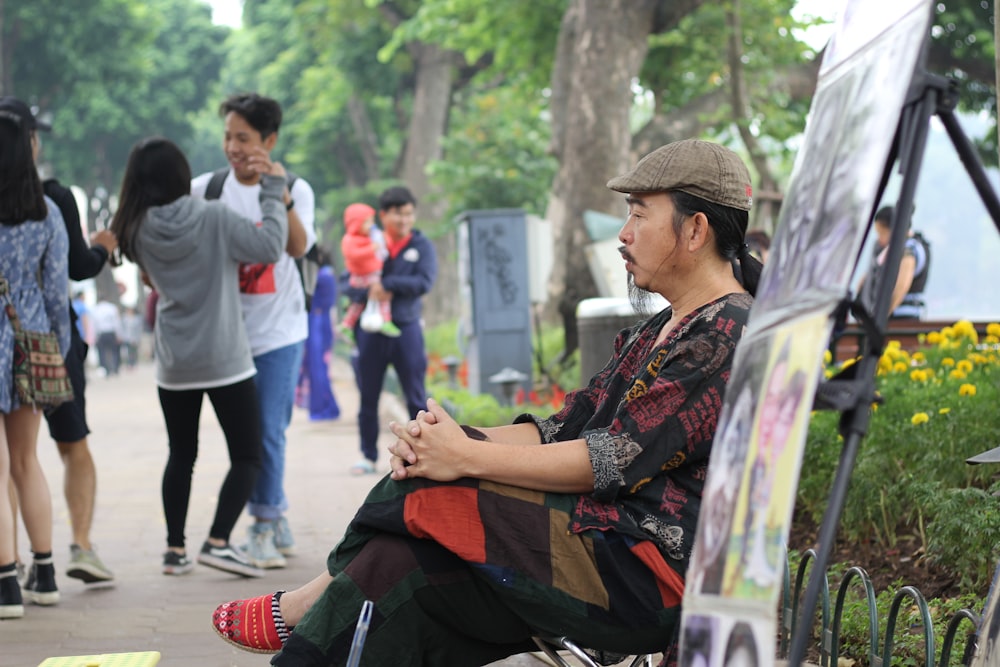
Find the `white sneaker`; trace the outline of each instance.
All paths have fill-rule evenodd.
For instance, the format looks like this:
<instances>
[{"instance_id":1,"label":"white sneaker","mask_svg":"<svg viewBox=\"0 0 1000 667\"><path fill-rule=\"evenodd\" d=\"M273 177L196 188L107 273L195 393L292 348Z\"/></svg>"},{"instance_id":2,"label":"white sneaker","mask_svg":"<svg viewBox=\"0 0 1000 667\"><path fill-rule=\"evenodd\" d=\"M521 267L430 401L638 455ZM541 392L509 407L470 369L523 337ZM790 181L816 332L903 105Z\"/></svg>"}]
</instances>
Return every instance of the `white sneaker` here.
<instances>
[{"instance_id":1,"label":"white sneaker","mask_svg":"<svg viewBox=\"0 0 1000 667\"><path fill-rule=\"evenodd\" d=\"M248 541L245 549L247 558L258 568L269 569L282 568L286 567L286 561L284 557L278 550L275 543L275 533L273 527L273 522L267 521L265 522L257 522L248 527Z\"/></svg>"},{"instance_id":2,"label":"white sneaker","mask_svg":"<svg viewBox=\"0 0 1000 667\"><path fill-rule=\"evenodd\" d=\"M274 542L278 552L284 556L292 556L295 552L295 542L287 519L283 516L273 522L274 538Z\"/></svg>"}]
</instances>

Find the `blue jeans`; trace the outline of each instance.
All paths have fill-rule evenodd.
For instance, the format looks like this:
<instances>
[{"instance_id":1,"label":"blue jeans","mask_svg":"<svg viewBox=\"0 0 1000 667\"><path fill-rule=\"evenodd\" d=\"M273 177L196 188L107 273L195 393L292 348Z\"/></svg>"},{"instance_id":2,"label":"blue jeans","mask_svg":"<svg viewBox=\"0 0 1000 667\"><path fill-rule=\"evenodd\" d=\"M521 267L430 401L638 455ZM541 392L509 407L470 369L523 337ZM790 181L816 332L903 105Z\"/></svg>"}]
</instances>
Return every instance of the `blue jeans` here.
<instances>
[{"instance_id":1,"label":"blue jeans","mask_svg":"<svg viewBox=\"0 0 1000 667\"><path fill-rule=\"evenodd\" d=\"M248 512L257 519L273 520L281 517L288 507L283 485L286 441L285 432L291 420L296 388L303 350L302 341L254 357L257 374L255 379L259 401L263 449L261 470L254 490L249 499Z\"/></svg>"}]
</instances>

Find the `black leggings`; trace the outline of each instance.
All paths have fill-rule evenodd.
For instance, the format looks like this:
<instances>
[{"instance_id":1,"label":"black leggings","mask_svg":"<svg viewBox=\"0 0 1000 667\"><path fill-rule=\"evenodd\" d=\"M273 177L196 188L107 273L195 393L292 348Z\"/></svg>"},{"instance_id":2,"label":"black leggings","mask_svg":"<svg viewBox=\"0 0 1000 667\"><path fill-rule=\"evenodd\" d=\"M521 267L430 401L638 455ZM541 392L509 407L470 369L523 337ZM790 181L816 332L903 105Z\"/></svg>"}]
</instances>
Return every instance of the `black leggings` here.
<instances>
[{"instance_id":1,"label":"black leggings","mask_svg":"<svg viewBox=\"0 0 1000 667\"><path fill-rule=\"evenodd\" d=\"M177 391L159 388L159 397L169 440L169 455L162 482L162 498L167 527L167 543L169 547L185 547L184 531L188 510L192 475L198 451L198 433L203 394L208 395L226 439L231 465L220 490L218 504L209 536L228 541L232 530L253 490L261 467L261 436L258 399L254 379L250 378L235 384L214 388Z\"/></svg>"}]
</instances>

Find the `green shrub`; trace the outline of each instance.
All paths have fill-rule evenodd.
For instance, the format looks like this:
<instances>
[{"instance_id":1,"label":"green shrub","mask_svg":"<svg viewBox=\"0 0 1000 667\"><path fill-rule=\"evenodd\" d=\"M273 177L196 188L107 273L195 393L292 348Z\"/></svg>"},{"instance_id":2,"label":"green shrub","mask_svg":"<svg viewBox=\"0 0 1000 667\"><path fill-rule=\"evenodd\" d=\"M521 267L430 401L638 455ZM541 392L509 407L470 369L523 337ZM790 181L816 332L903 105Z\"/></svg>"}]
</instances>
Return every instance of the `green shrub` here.
<instances>
[{"instance_id":1,"label":"green shrub","mask_svg":"<svg viewBox=\"0 0 1000 667\"><path fill-rule=\"evenodd\" d=\"M846 594L839 636L838 655L856 659L858 667L866 667L870 664L867 659L871 644L869 628L869 610L866 597L860 584L852 582L852 590ZM890 665L925 665L925 637L922 612L910 596L901 600L896 617ZM963 609L979 611L983 601L977 596L970 594L950 599L927 600L926 602L933 629L935 652L932 664L939 665L943 646L943 639L949 624L956 613ZM875 651L879 657L884 653L889 617L894 598L906 583L898 581L884 591L876 591L876 615L878 619L878 640ZM949 665L961 665L966 633L973 628L968 622L964 627L960 627L950 654ZM835 600L837 592L835 587L830 593Z\"/></svg>"},{"instance_id":2,"label":"green shrub","mask_svg":"<svg viewBox=\"0 0 1000 667\"><path fill-rule=\"evenodd\" d=\"M884 402L874 407L867 435L861 444L842 515L840 535L850 541L874 541L885 549L893 547L899 535L916 535L925 549L926 557L955 575L964 590L985 590L1000 552L1000 513L993 483L998 471L995 466L968 466L964 459L1000 444L1000 417L997 407L1000 396L1000 325L990 324L990 334L980 343L970 323L961 322L928 336L922 348L911 355L891 342L879 363L876 387ZM839 413L816 412L810 424L798 495L798 510L819 521L825 508L843 442L838 430Z\"/></svg>"},{"instance_id":3,"label":"green shrub","mask_svg":"<svg viewBox=\"0 0 1000 667\"><path fill-rule=\"evenodd\" d=\"M579 352L574 352L564 363L559 363L563 344L563 329L555 327L545 328L533 337L534 351L532 377L533 390L526 395L520 396L515 406L503 406L490 394L473 395L466 388L467 367L462 355L463 341L459 338L457 321L451 321L425 330L425 340L428 356L427 386L429 394L439 401L458 422L478 426L492 426L506 424L519 414L529 412L545 416L561 407L563 393L579 386ZM446 362L448 356L458 360L456 382L452 383Z\"/></svg>"}]
</instances>

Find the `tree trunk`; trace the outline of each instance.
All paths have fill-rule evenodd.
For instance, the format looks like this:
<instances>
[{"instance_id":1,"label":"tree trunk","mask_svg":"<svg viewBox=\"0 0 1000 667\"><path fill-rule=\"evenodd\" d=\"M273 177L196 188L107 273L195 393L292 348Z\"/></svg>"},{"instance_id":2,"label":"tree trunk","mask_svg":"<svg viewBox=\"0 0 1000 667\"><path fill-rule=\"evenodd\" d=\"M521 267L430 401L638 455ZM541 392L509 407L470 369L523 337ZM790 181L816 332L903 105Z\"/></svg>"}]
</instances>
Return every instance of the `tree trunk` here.
<instances>
[{"instance_id":1,"label":"tree trunk","mask_svg":"<svg viewBox=\"0 0 1000 667\"><path fill-rule=\"evenodd\" d=\"M731 104L733 119L758 175L758 188L755 194L754 209L751 214L750 228L761 228L770 235L774 233L780 201L778 184L768 163L767 153L761 146L750 127L753 112L747 92L743 68L743 33L740 0L732 0L726 12L727 22L729 30L728 53L729 76Z\"/></svg>"},{"instance_id":2,"label":"tree trunk","mask_svg":"<svg viewBox=\"0 0 1000 667\"><path fill-rule=\"evenodd\" d=\"M358 182L363 183L378 177L378 141L373 127L363 100L356 94L352 94L347 105L358 148L360 159L364 174L364 178Z\"/></svg>"},{"instance_id":3,"label":"tree trunk","mask_svg":"<svg viewBox=\"0 0 1000 667\"><path fill-rule=\"evenodd\" d=\"M582 221L585 210L623 214L624 206L622 196L607 189L606 181L628 168L631 138L629 116L632 103L631 81L637 76L647 51L647 39L653 26L659 0L571 0L561 26L553 75L553 149L560 165L552 185L546 216L553 223L554 261L549 292L548 314L558 313L564 326L565 356L577 349L576 307L582 299L598 295L584 249L591 242Z\"/></svg>"},{"instance_id":4,"label":"tree trunk","mask_svg":"<svg viewBox=\"0 0 1000 667\"><path fill-rule=\"evenodd\" d=\"M455 236L448 221L443 220L447 202L433 190L426 168L429 163L440 158L442 153L442 139L446 129L457 56L454 52L444 50L434 45L412 44L408 48L414 58L416 81L412 112L407 133L407 141L402 159L400 177L418 199L418 223L424 231L432 236L438 256L438 276L435 286L424 302L426 319L432 325L458 316L457 269L455 260Z\"/></svg>"}]
</instances>

